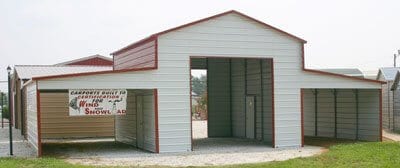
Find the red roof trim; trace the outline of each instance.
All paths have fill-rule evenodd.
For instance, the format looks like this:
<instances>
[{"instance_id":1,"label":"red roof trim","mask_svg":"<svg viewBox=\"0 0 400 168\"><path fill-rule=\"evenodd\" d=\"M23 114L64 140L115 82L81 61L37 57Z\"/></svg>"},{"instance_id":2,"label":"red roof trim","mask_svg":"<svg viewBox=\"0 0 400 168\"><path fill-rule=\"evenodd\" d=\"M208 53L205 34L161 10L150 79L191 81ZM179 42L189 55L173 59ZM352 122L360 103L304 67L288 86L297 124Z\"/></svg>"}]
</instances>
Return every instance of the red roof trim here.
<instances>
[{"instance_id":1,"label":"red roof trim","mask_svg":"<svg viewBox=\"0 0 400 168\"><path fill-rule=\"evenodd\" d=\"M306 43L306 40L300 38L296 36L277 28L266 23L256 19L244 14L234 10L231 10L226 12L215 15L205 18L179 26L169 29L153 34L152 35L148 37L138 41L131 44L112 53L110 54L113 55L118 54L120 53L143 43L151 40L158 37L160 35L164 34L183 28L191 26L195 24L210 20L215 18L234 13L251 20L256 22L262 25L272 29L288 36L303 43Z\"/></svg>"}]
</instances>

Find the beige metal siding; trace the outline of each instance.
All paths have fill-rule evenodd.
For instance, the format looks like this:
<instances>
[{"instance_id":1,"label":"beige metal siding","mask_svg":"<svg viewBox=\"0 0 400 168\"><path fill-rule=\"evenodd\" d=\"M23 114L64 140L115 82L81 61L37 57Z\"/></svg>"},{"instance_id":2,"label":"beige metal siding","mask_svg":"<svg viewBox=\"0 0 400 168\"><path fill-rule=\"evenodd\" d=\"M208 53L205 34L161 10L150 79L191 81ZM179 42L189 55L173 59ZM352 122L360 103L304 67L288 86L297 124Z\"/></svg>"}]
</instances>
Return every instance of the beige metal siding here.
<instances>
[{"instance_id":1,"label":"beige metal siding","mask_svg":"<svg viewBox=\"0 0 400 168\"><path fill-rule=\"evenodd\" d=\"M38 134L37 111L37 98L36 85L33 81L32 83L27 86L26 85L27 97L26 96L27 104L27 130L27 139L35 151L39 152L38 148L39 146Z\"/></svg>"},{"instance_id":2,"label":"beige metal siding","mask_svg":"<svg viewBox=\"0 0 400 168\"><path fill-rule=\"evenodd\" d=\"M40 96L41 106L41 134L43 139L50 138L74 138L97 137L114 137L114 116L69 116L68 101L68 92L60 93L51 93L41 92Z\"/></svg>"},{"instance_id":3,"label":"beige metal siding","mask_svg":"<svg viewBox=\"0 0 400 168\"><path fill-rule=\"evenodd\" d=\"M115 116L115 135L116 141L122 142L128 144L136 146L137 144L137 135L137 130L136 120L137 122L136 97L134 91L130 90L128 90L127 101L127 110L126 115L121 115Z\"/></svg>"}]
</instances>

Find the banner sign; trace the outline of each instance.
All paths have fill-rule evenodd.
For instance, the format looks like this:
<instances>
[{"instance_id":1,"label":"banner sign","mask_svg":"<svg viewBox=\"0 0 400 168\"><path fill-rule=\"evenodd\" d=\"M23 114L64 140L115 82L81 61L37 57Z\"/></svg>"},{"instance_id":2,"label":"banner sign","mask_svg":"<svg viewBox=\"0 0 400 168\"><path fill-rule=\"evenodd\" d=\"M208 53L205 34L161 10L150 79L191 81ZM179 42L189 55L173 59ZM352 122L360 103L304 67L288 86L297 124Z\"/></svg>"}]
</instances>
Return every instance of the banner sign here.
<instances>
[{"instance_id":1,"label":"banner sign","mask_svg":"<svg viewBox=\"0 0 400 168\"><path fill-rule=\"evenodd\" d=\"M121 89L70 89L69 92L69 116L88 116L109 115L126 115L126 110L127 90Z\"/></svg>"}]
</instances>

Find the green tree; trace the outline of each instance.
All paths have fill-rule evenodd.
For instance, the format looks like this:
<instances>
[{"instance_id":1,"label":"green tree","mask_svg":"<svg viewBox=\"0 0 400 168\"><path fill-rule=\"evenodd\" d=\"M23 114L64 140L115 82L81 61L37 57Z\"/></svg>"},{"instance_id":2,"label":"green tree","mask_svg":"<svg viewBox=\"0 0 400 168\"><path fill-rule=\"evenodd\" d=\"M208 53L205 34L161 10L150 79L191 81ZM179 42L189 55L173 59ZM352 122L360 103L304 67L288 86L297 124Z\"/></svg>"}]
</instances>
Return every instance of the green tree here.
<instances>
[{"instance_id":1,"label":"green tree","mask_svg":"<svg viewBox=\"0 0 400 168\"><path fill-rule=\"evenodd\" d=\"M192 76L192 91L198 95L203 95L207 88L207 76L205 75L201 75L203 76L197 77Z\"/></svg>"}]
</instances>

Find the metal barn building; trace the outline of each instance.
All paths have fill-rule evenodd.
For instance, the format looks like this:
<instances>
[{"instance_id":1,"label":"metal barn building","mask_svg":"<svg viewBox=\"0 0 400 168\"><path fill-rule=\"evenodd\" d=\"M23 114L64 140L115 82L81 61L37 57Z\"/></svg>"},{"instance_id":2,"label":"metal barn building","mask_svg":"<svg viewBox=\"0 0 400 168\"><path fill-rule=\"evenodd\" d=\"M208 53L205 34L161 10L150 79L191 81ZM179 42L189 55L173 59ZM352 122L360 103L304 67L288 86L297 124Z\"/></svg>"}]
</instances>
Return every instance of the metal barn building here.
<instances>
[{"instance_id":1,"label":"metal barn building","mask_svg":"<svg viewBox=\"0 0 400 168\"><path fill-rule=\"evenodd\" d=\"M47 96L51 93L65 92L71 89L124 89L128 90L127 110L126 115L115 116L115 139L148 151L158 153L191 151L193 146L191 123L191 80L190 73L192 69L206 69L208 78L208 137L228 137L245 138L262 141L274 148L304 145L304 136L334 137L375 141L382 141L381 116L381 86L384 82L308 69L304 66L304 46L306 41L274 27L236 11L229 11L155 34L112 53L114 62L113 70L108 71L80 73L35 77L26 84L28 127L28 139L41 156L41 141L47 136L43 131L43 119L50 114L42 112L46 109L45 103Z\"/></svg>"},{"instance_id":2,"label":"metal barn building","mask_svg":"<svg viewBox=\"0 0 400 168\"><path fill-rule=\"evenodd\" d=\"M395 67L383 67L385 68L380 68L378 72L377 79L378 80L386 82L386 83L382 85L382 116L383 129L392 131L396 130L400 130L400 125L398 125L400 121L398 122L395 121L394 112L394 105L395 97L394 92L391 88L396 88L397 91L397 86L393 87L395 78L396 78L396 74L398 73L399 69Z\"/></svg>"}]
</instances>

